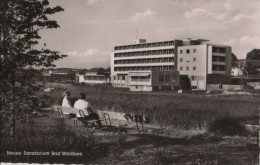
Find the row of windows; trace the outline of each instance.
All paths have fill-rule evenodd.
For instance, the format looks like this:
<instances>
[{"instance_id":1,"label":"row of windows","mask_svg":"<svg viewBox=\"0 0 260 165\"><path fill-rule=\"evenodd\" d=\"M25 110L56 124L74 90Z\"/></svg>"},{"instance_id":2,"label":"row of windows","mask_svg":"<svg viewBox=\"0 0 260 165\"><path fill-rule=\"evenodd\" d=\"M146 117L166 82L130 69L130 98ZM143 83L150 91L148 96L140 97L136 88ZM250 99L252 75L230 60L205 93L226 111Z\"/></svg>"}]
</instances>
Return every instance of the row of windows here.
<instances>
[{"instance_id":1,"label":"row of windows","mask_svg":"<svg viewBox=\"0 0 260 165\"><path fill-rule=\"evenodd\" d=\"M87 80L105 80L105 77L103 76L84 76L84 79Z\"/></svg>"},{"instance_id":2,"label":"row of windows","mask_svg":"<svg viewBox=\"0 0 260 165\"><path fill-rule=\"evenodd\" d=\"M183 62L183 58L180 58L180 62ZM193 62L196 62L196 58L193 58ZM185 61L188 62L190 61Z\"/></svg>"},{"instance_id":3,"label":"row of windows","mask_svg":"<svg viewBox=\"0 0 260 165\"><path fill-rule=\"evenodd\" d=\"M213 53L226 53L226 49L225 48L221 48L213 47L213 51L212 49Z\"/></svg>"},{"instance_id":4,"label":"row of windows","mask_svg":"<svg viewBox=\"0 0 260 165\"><path fill-rule=\"evenodd\" d=\"M192 67L192 70L195 71L198 69L196 67ZM191 68L187 66L186 69L186 71L189 71L190 69ZM185 70L184 69L181 65L180 70L181 71Z\"/></svg>"},{"instance_id":5,"label":"row of windows","mask_svg":"<svg viewBox=\"0 0 260 165\"><path fill-rule=\"evenodd\" d=\"M194 80L201 81L205 80L205 77L203 76L191 76L191 80L194 81Z\"/></svg>"},{"instance_id":6,"label":"row of windows","mask_svg":"<svg viewBox=\"0 0 260 165\"><path fill-rule=\"evenodd\" d=\"M157 47L168 46L172 46L174 45L174 41L165 41L167 42L163 42L149 43L141 44L131 45L121 46L117 46L113 49L116 50L120 50L133 49L144 48Z\"/></svg>"},{"instance_id":7,"label":"row of windows","mask_svg":"<svg viewBox=\"0 0 260 165\"><path fill-rule=\"evenodd\" d=\"M212 68L213 71L225 71L226 69L225 65L213 65Z\"/></svg>"},{"instance_id":8,"label":"row of windows","mask_svg":"<svg viewBox=\"0 0 260 165\"><path fill-rule=\"evenodd\" d=\"M171 75L158 75L158 82L161 83L170 83L171 81ZM150 76L142 77L137 77L133 76L132 78L131 76L131 81L134 82L149 82L150 80ZM125 76L121 75L123 76L117 76L119 77L115 76L112 78L115 80L125 80ZM176 82L177 80L177 76L172 76L172 82Z\"/></svg>"},{"instance_id":9,"label":"row of windows","mask_svg":"<svg viewBox=\"0 0 260 165\"><path fill-rule=\"evenodd\" d=\"M159 70L163 71L170 70L174 70L174 66L141 66L139 67L115 67L114 70L117 71L131 71L146 70Z\"/></svg>"},{"instance_id":10,"label":"row of windows","mask_svg":"<svg viewBox=\"0 0 260 165\"><path fill-rule=\"evenodd\" d=\"M192 51L190 49L186 49L186 54L188 54ZM180 50L180 54L183 54L184 51L182 50ZM196 49L193 49L193 53L196 53Z\"/></svg>"},{"instance_id":11,"label":"row of windows","mask_svg":"<svg viewBox=\"0 0 260 165\"><path fill-rule=\"evenodd\" d=\"M146 76L148 77L131 77L131 81L136 82L149 82L150 80L150 76Z\"/></svg>"},{"instance_id":12,"label":"row of windows","mask_svg":"<svg viewBox=\"0 0 260 165\"><path fill-rule=\"evenodd\" d=\"M194 89L197 89L197 86L193 86L190 88Z\"/></svg>"},{"instance_id":13,"label":"row of windows","mask_svg":"<svg viewBox=\"0 0 260 165\"><path fill-rule=\"evenodd\" d=\"M119 76L118 75L118 80L125 80L125 76L123 75ZM117 76L114 76L113 79L116 80L117 80Z\"/></svg>"},{"instance_id":14,"label":"row of windows","mask_svg":"<svg viewBox=\"0 0 260 165\"><path fill-rule=\"evenodd\" d=\"M155 55L173 54L174 54L174 49L166 49L164 50L157 50L143 51L133 52L117 53L114 54L114 57L125 57L140 56Z\"/></svg>"},{"instance_id":15,"label":"row of windows","mask_svg":"<svg viewBox=\"0 0 260 165\"><path fill-rule=\"evenodd\" d=\"M158 75L158 82L161 83L171 83L171 75ZM149 82L150 80L150 76L146 76L148 77L131 77L131 81L138 82ZM177 80L177 76L172 76L172 82L176 82Z\"/></svg>"},{"instance_id":16,"label":"row of windows","mask_svg":"<svg viewBox=\"0 0 260 165\"><path fill-rule=\"evenodd\" d=\"M225 57L213 56L212 59L213 62L225 62L226 60L226 58Z\"/></svg>"},{"instance_id":17,"label":"row of windows","mask_svg":"<svg viewBox=\"0 0 260 165\"><path fill-rule=\"evenodd\" d=\"M170 58L162 58L146 59L141 59L125 60L115 60L115 64L134 64L149 63L161 63L170 62L174 62L174 58L172 57L168 57Z\"/></svg>"}]
</instances>

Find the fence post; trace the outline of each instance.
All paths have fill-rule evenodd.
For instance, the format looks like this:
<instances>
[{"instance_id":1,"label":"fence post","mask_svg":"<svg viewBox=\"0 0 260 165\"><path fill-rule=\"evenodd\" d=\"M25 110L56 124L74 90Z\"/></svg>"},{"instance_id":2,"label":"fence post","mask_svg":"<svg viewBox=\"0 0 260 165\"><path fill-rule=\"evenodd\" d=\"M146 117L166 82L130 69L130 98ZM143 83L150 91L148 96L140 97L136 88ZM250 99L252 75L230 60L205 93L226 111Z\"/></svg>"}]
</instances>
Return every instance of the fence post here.
<instances>
[{"instance_id":1,"label":"fence post","mask_svg":"<svg viewBox=\"0 0 260 165\"><path fill-rule=\"evenodd\" d=\"M259 127L257 131L257 135L258 145L258 164L260 165L260 107L258 108L259 114Z\"/></svg>"}]
</instances>

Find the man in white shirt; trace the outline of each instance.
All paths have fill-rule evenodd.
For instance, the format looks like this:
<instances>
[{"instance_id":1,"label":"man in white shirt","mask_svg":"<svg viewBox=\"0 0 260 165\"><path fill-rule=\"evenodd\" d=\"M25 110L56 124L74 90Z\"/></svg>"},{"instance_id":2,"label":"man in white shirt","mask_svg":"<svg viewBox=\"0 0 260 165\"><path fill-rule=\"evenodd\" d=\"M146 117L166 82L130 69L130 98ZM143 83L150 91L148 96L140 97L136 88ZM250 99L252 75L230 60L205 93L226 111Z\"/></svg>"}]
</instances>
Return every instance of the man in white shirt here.
<instances>
[{"instance_id":1,"label":"man in white shirt","mask_svg":"<svg viewBox=\"0 0 260 165\"><path fill-rule=\"evenodd\" d=\"M89 113L84 115L88 115L92 113L93 113L93 109L89 102L86 101L85 98L86 97L85 94L81 93L79 98L74 104L74 108L79 109L86 109L88 112Z\"/></svg>"},{"instance_id":2,"label":"man in white shirt","mask_svg":"<svg viewBox=\"0 0 260 165\"><path fill-rule=\"evenodd\" d=\"M90 104L90 103L85 100L86 96L84 93L81 93L79 99L75 102L74 107L74 108L79 109L86 109L88 112L89 113L84 115L89 115L84 118L87 120L96 119L96 120L100 119L97 113L93 112L93 108ZM99 121L97 122L100 127L101 127L101 122Z\"/></svg>"}]
</instances>

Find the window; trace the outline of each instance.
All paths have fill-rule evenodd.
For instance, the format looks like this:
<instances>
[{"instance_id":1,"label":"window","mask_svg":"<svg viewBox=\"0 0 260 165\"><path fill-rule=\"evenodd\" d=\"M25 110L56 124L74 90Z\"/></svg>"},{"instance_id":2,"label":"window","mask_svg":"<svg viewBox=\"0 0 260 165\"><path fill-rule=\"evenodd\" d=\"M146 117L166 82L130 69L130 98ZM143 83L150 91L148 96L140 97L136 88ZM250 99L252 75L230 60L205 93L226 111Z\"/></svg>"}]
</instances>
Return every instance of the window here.
<instances>
[{"instance_id":1,"label":"window","mask_svg":"<svg viewBox=\"0 0 260 165\"><path fill-rule=\"evenodd\" d=\"M186 67L186 70L189 71L189 67Z\"/></svg>"},{"instance_id":2,"label":"window","mask_svg":"<svg viewBox=\"0 0 260 165\"><path fill-rule=\"evenodd\" d=\"M189 48L188 50L187 48L186 53L189 54L190 52Z\"/></svg>"},{"instance_id":3,"label":"window","mask_svg":"<svg viewBox=\"0 0 260 165\"><path fill-rule=\"evenodd\" d=\"M192 89L197 89L197 86L192 86Z\"/></svg>"},{"instance_id":4,"label":"window","mask_svg":"<svg viewBox=\"0 0 260 165\"><path fill-rule=\"evenodd\" d=\"M160 82L164 82L164 75L159 75L158 80Z\"/></svg>"},{"instance_id":5,"label":"window","mask_svg":"<svg viewBox=\"0 0 260 165\"><path fill-rule=\"evenodd\" d=\"M165 75L165 81L166 83L170 83L170 75Z\"/></svg>"},{"instance_id":6,"label":"window","mask_svg":"<svg viewBox=\"0 0 260 165\"><path fill-rule=\"evenodd\" d=\"M116 80L116 76L114 76L114 80Z\"/></svg>"},{"instance_id":7,"label":"window","mask_svg":"<svg viewBox=\"0 0 260 165\"><path fill-rule=\"evenodd\" d=\"M183 58L180 58L180 62L183 62Z\"/></svg>"},{"instance_id":8,"label":"window","mask_svg":"<svg viewBox=\"0 0 260 165\"><path fill-rule=\"evenodd\" d=\"M196 58L193 58L193 62L196 62Z\"/></svg>"},{"instance_id":9,"label":"window","mask_svg":"<svg viewBox=\"0 0 260 165\"><path fill-rule=\"evenodd\" d=\"M180 71L184 70L183 69L183 67L180 67Z\"/></svg>"},{"instance_id":10,"label":"window","mask_svg":"<svg viewBox=\"0 0 260 165\"><path fill-rule=\"evenodd\" d=\"M196 67L193 67L194 72L196 69Z\"/></svg>"},{"instance_id":11,"label":"window","mask_svg":"<svg viewBox=\"0 0 260 165\"><path fill-rule=\"evenodd\" d=\"M183 52L183 50L180 50L180 54L184 53Z\"/></svg>"},{"instance_id":12,"label":"window","mask_svg":"<svg viewBox=\"0 0 260 165\"><path fill-rule=\"evenodd\" d=\"M196 53L196 49L193 49L193 53Z\"/></svg>"},{"instance_id":13,"label":"window","mask_svg":"<svg viewBox=\"0 0 260 165\"><path fill-rule=\"evenodd\" d=\"M125 80L125 76L122 76L122 80Z\"/></svg>"},{"instance_id":14,"label":"window","mask_svg":"<svg viewBox=\"0 0 260 165\"><path fill-rule=\"evenodd\" d=\"M192 81L196 80L195 79L195 76L191 76Z\"/></svg>"},{"instance_id":15,"label":"window","mask_svg":"<svg viewBox=\"0 0 260 165\"><path fill-rule=\"evenodd\" d=\"M175 75L172 76L172 81L173 83L177 82L177 76Z\"/></svg>"}]
</instances>

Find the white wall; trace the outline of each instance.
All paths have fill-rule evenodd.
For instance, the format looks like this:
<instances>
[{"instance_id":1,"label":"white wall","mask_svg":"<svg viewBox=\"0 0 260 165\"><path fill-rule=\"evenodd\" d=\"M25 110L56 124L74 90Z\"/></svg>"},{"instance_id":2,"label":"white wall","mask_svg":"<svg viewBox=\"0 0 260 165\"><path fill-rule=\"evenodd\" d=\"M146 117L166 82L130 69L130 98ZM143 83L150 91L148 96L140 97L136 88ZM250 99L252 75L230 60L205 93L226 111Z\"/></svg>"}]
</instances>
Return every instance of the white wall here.
<instances>
[{"instance_id":1,"label":"white wall","mask_svg":"<svg viewBox=\"0 0 260 165\"><path fill-rule=\"evenodd\" d=\"M101 80L85 80L84 76L86 75L78 75L79 79L79 83L83 83L94 84L100 84L107 83L107 79Z\"/></svg>"},{"instance_id":2,"label":"white wall","mask_svg":"<svg viewBox=\"0 0 260 165\"><path fill-rule=\"evenodd\" d=\"M131 92L132 91L152 91L152 86L129 86Z\"/></svg>"},{"instance_id":3,"label":"white wall","mask_svg":"<svg viewBox=\"0 0 260 165\"><path fill-rule=\"evenodd\" d=\"M178 64L177 68L180 73L180 75L188 75L191 81L191 85L193 86L197 86L197 89L206 89L206 85L207 65L207 45L192 45L190 46L184 46L178 47ZM187 49L191 50L189 54L185 53ZM194 76L195 76L195 80L192 81L191 77ZM193 53L193 49L196 49L196 53ZM180 50L183 50L183 53L181 54L180 55ZM183 60L183 62L180 62L181 57ZM196 58L196 60L194 63L193 58ZM186 67L189 67L189 69L187 72ZM184 68L183 69L181 72L180 67ZM193 67L196 67L196 70L193 70Z\"/></svg>"}]
</instances>

